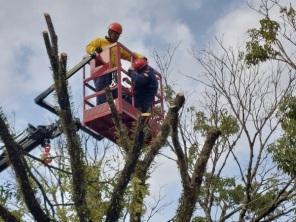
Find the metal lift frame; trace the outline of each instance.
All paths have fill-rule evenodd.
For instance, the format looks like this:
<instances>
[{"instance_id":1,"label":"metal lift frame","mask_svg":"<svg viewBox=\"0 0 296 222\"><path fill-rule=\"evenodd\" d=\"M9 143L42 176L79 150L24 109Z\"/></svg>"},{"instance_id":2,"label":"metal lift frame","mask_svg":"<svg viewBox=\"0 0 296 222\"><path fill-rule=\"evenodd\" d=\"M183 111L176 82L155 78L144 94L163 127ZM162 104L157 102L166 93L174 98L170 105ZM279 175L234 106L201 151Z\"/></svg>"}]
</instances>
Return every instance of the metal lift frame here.
<instances>
[{"instance_id":1,"label":"metal lift frame","mask_svg":"<svg viewBox=\"0 0 296 222\"><path fill-rule=\"evenodd\" d=\"M52 113L56 115L58 115L58 109L53 105L45 101L46 97L50 95L55 89L54 88L54 84L53 84L37 96L34 100L36 104L46 109ZM87 64L93 59L95 58L96 54L91 54L93 55L88 55L83 58L80 62L67 72L66 77L67 80L71 77ZM80 123L79 119L76 119L76 123L78 128L80 129L84 132L92 136L98 140L102 140L104 137L90 129L84 126Z\"/></svg>"},{"instance_id":2,"label":"metal lift frame","mask_svg":"<svg viewBox=\"0 0 296 222\"><path fill-rule=\"evenodd\" d=\"M43 145L46 141L57 137L62 134L58 122L48 125L40 125L35 127L29 123L27 128L15 137L15 141L24 149L24 152L28 153L38 146ZM35 103L51 112L56 115L58 115L58 109L53 105L45 101L46 97L50 95L54 90L54 86L53 84L40 94L34 99ZM93 54L94 55L89 55L85 57L75 66L67 72L66 79L68 79L71 77L92 60L97 55ZM79 129L99 140L103 139L104 137L81 124L78 118L75 118L75 123L78 131ZM0 155L0 173L9 167L9 163L7 155L4 150Z\"/></svg>"}]
</instances>

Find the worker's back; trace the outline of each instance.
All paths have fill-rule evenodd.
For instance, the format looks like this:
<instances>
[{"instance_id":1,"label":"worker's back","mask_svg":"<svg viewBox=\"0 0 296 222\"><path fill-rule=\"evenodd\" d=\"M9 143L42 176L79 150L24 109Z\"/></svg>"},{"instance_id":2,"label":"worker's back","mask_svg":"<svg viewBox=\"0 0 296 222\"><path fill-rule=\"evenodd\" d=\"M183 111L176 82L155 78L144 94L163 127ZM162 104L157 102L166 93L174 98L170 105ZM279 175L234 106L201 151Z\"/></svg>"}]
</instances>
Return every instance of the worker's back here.
<instances>
[{"instance_id":1,"label":"worker's back","mask_svg":"<svg viewBox=\"0 0 296 222\"><path fill-rule=\"evenodd\" d=\"M146 65L143 69L139 71L137 75L132 75L132 79L134 82L135 102L136 107L140 110L140 111L145 112L150 108L154 101L154 98L157 93L158 87L158 80L157 82L155 71L150 66Z\"/></svg>"}]
</instances>

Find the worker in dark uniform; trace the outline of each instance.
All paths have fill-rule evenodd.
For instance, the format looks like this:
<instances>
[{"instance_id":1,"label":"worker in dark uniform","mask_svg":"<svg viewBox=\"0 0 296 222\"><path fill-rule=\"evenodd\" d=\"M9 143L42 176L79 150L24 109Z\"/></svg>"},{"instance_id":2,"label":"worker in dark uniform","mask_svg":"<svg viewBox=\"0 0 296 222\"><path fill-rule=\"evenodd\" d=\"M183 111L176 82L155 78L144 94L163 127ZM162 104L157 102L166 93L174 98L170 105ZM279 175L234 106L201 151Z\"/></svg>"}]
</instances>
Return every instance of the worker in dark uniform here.
<instances>
[{"instance_id":1,"label":"worker in dark uniform","mask_svg":"<svg viewBox=\"0 0 296 222\"><path fill-rule=\"evenodd\" d=\"M121 24L115 22L111 24L110 24L108 28L108 35L103 38L97 38L91 41L86 47L86 49L87 53L92 54L95 52L97 53L101 53L103 49L103 48L116 42L117 42L122 32L122 28ZM112 77L112 73L99 77L95 79L94 80L94 86L95 84L96 91L101 91L112 83ZM111 67L115 67L116 65L116 48L112 48L111 51ZM120 50L121 58L129 61L131 60L131 56L128 52L121 48ZM102 95L97 97L97 105L101 104L105 102L106 102L106 95ZM138 58L143 58L142 54L134 53L135 57ZM112 93L114 98L117 97L117 91L113 91ZM113 73L114 77L116 73Z\"/></svg>"},{"instance_id":2,"label":"worker in dark uniform","mask_svg":"<svg viewBox=\"0 0 296 222\"><path fill-rule=\"evenodd\" d=\"M141 58L137 59L135 59L132 64L132 66L128 71L128 73L131 78L134 89L135 106L140 112L144 113L148 112L152 105L154 101L155 95L157 94L158 86L158 82L156 78L155 71L155 70L151 68L148 64L147 59ZM124 81L129 82L128 78L124 78Z\"/></svg>"}]
</instances>

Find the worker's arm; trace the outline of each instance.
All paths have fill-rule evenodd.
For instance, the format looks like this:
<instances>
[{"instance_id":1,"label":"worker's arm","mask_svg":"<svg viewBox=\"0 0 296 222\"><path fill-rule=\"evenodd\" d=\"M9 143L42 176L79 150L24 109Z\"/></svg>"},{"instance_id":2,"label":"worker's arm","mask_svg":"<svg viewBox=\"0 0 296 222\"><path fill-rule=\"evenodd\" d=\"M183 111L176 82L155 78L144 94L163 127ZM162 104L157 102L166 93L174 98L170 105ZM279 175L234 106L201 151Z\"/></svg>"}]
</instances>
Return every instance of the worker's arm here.
<instances>
[{"instance_id":1,"label":"worker's arm","mask_svg":"<svg viewBox=\"0 0 296 222\"><path fill-rule=\"evenodd\" d=\"M96 50L101 49L105 46L104 41L105 40L101 38L97 38L93 40L86 46L86 52L90 54L94 53Z\"/></svg>"},{"instance_id":2,"label":"worker's arm","mask_svg":"<svg viewBox=\"0 0 296 222\"><path fill-rule=\"evenodd\" d=\"M128 61L131 61L131 54L125 50L121 48L120 53L121 51L121 58ZM145 58L142 54L134 52L132 53L134 54L136 58Z\"/></svg>"}]
</instances>

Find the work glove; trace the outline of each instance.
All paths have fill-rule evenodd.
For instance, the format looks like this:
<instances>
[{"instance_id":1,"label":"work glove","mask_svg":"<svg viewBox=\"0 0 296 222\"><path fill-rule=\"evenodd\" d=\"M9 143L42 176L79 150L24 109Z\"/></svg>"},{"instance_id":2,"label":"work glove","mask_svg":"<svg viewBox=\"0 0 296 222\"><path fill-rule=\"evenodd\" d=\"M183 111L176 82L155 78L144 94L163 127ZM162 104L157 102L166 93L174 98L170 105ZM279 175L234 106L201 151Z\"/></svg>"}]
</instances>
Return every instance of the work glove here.
<instances>
[{"instance_id":1,"label":"work glove","mask_svg":"<svg viewBox=\"0 0 296 222\"><path fill-rule=\"evenodd\" d=\"M98 52L98 54L102 52L103 50L101 47L97 47L95 50L97 54Z\"/></svg>"}]
</instances>

